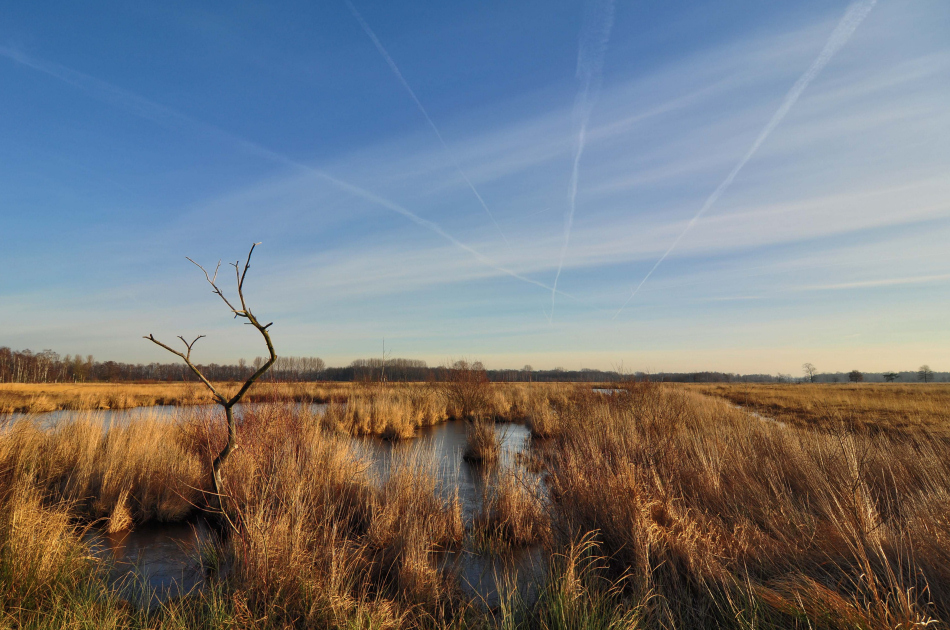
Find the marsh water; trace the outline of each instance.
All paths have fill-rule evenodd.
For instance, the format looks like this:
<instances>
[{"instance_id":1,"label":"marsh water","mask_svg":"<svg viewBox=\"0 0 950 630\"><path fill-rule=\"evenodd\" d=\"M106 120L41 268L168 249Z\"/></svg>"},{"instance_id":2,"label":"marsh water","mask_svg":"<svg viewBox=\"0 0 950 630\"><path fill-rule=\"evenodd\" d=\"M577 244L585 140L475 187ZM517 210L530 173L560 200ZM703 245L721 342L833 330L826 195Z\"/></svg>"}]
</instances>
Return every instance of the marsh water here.
<instances>
[{"instance_id":1,"label":"marsh water","mask_svg":"<svg viewBox=\"0 0 950 630\"><path fill-rule=\"evenodd\" d=\"M210 531L203 521L196 520L188 523L147 524L131 530L111 534L97 530L90 531L87 536L92 553L109 567L109 579L114 588L125 598L145 607L152 607L171 598L178 597L203 587L205 576L198 557L201 543L210 541Z\"/></svg>"},{"instance_id":2,"label":"marsh water","mask_svg":"<svg viewBox=\"0 0 950 630\"><path fill-rule=\"evenodd\" d=\"M461 504L464 524L469 527L482 506L486 487L501 470L519 465L516 456L527 448L531 432L524 425L498 422L493 426L503 448L497 468L467 463L463 458L466 442L466 423L455 420L419 430L415 439L402 442L390 442L375 438L355 438L358 448L371 463L377 479L386 480L395 461L410 461L415 457L435 463L443 499L450 500L457 494ZM443 566L457 571L462 591L490 607L497 606L504 589L514 588L527 600L533 599L547 566L540 546L498 554L478 553L467 548L447 554L442 559Z\"/></svg>"},{"instance_id":3,"label":"marsh water","mask_svg":"<svg viewBox=\"0 0 950 630\"><path fill-rule=\"evenodd\" d=\"M21 412L0 414L0 429L4 425L22 419L30 419L41 427L48 428L62 422L66 422L82 417L96 418L106 428L117 426L136 420L151 419L174 421L186 418L198 411L221 411L217 405L178 406L172 405L156 405L123 409L87 410L60 410L36 413ZM315 403L310 405L313 412L322 413L328 405ZM238 403L234 408L235 415L239 416L246 406ZM248 405L253 408L258 402Z\"/></svg>"},{"instance_id":4,"label":"marsh water","mask_svg":"<svg viewBox=\"0 0 950 630\"><path fill-rule=\"evenodd\" d=\"M93 553L109 565L112 583L125 597L142 605L150 606L202 587L205 579L199 560L199 547L210 538L210 530L200 522L171 524L151 524L115 534L93 531L88 536ZM443 499L459 497L466 526L470 526L482 505L486 488L501 469L518 466L517 455L527 447L531 432L523 425L504 423L493 425L503 448L498 466L481 466L468 463L462 458L466 445L466 422L453 421L419 429L415 439L394 442L372 437L353 437L355 449L369 465L374 478L383 484L397 461L414 461L434 465ZM443 555L439 560L444 569L456 571L463 591L488 606L498 605L500 585L517 587L521 596L531 598L546 568L541 548L531 548L498 555L476 553L467 547L461 550ZM95 414L105 428L144 418L178 420L193 412L194 408L166 406L92 412L62 411L28 415L38 425L47 427L76 418L81 414ZM0 425L23 415L0 416ZM314 405L314 412L322 412L326 405Z\"/></svg>"}]
</instances>

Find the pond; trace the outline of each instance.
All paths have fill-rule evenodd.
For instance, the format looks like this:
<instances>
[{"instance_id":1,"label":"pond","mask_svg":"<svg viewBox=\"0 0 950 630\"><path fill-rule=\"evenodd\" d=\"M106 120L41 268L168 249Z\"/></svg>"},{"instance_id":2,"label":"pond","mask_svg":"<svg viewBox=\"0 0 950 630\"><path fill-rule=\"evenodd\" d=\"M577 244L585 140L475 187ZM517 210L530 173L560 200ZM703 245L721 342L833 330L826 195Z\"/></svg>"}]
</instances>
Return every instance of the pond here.
<instances>
[{"instance_id":1,"label":"pond","mask_svg":"<svg viewBox=\"0 0 950 630\"><path fill-rule=\"evenodd\" d=\"M383 481L388 477L394 457L417 455L437 462L440 487L444 499L450 499L458 494L466 527L470 527L477 513L482 509L485 488L504 469L519 465L516 456L528 447L530 432L525 426L511 423L496 423L494 428L503 448L497 468L467 463L462 456L466 447L466 422L452 421L421 429L414 440L393 443L376 438L355 438L359 449L371 463L377 478ZM467 549L447 554L443 560L443 566L457 572L463 592L489 607L497 606L506 587L513 587L527 600L533 599L546 569L544 554L539 546L499 555L479 553Z\"/></svg>"},{"instance_id":2,"label":"pond","mask_svg":"<svg viewBox=\"0 0 950 630\"><path fill-rule=\"evenodd\" d=\"M199 563L199 547L210 538L210 530L199 521L189 523L144 525L129 531L112 534L94 530L88 537L93 553L110 566L110 578L115 588L126 598L144 606L151 606L201 587L205 579ZM389 476L394 460L407 457L433 463L443 498L459 497L465 525L468 529L482 506L486 488L501 471L519 464L516 456L528 447L530 432L524 425L501 423L493 425L503 449L497 466L483 466L466 462L462 456L466 447L466 422L452 421L420 429L415 439L395 443L372 437L353 437L357 452L367 461L374 478L383 484ZM467 547L462 550L442 555L438 560L444 569L454 571L464 592L488 606L499 604L499 584L513 585L525 597L532 598L546 568L540 547L514 551L502 556L477 553ZM104 410L89 412L59 411L29 416L38 424L46 426L76 418L80 414L95 414L106 428L142 418L157 418L178 421L197 408L149 407L124 410ZM326 405L315 405L314 411L322 412Z\"/></svg>"},{"instance_id":3,"label":"pond","mask_svg":"<svg viewBox=\"0 0 950 630\"><path fill-rule=\"evenodd\" d=\"M198 558L200 544L210 540L210 530L200 519L189 523L146 524L135 529L111 534L98 530L91 530L86 537L93 555L106 563L109 568L109 581L121 596L144 607L151 608L166 600L184 595L203 586L205 577Z\"/></svg>"},{"instance_id":4,"label":"pond","mask_svg":"<svg viewBox=\"0 0 950 630\"><path fill-rule=\"evenodd\" d=\"M190 406L160 405L122 409L76 410L60 410L36 413L27 413L21 412L0 414L0 428L7 424L23 419L30 419L40 427L49 428L60 422L66 422L81 417L95 418L101 422L104 428L121 425L135 420L149 419L166 420L171 422L185 419L197 411L216 410L223 416L223 412L219 406L210 404ZM309 406L316 413L322 413L328 405L315 403ZM234 407L235 415L239 416L246 405L239 404ZM258 402L248 405L253 408Z\"/></svg>"}]
</instances>

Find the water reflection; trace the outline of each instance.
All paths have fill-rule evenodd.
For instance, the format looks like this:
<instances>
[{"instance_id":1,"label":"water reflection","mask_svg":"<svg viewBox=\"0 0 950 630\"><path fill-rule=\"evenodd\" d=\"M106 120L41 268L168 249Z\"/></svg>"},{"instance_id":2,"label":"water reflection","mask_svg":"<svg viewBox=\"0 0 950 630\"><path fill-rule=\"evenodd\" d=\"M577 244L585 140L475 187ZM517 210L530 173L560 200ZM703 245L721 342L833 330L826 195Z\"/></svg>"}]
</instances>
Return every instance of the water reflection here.
<instances>
[{"instance_id":1,"label":"water reflection","mask_svg":"<svg viewBox=\"0 0 950 630\"><path fill-rule=\"evenodd\" d=\"M96 529L88 535L92 554L110 566L109 577L110 583L124 597L146 607L151 607L170 598L178 597L201 587L204 577L198 558L199 545L210 540L210 531L202 520L191 523L157 524L144 525L134 530L110 534Z\"/></svg>"},{"instance_id":2,"label":"water reflection","mask_svg":"<svg viewBox=\"0 0 950 630\"><path fill-rule=\"evenodd\" d=\"M455 572L459 577L459 585L463 593L488 608L496 608L501 604L503 599L517 593L521 600L529 604L536 601L547 570L546 556L541 545L529 548L512 550L504 554L480 554L465 550L447 555L444 568Z\"/></svg>"},{"instance_id":3,"label":"water reflection","mask_svg":"<svg viewBox=\"0 0 950 630\"><path fill-rule=\"evenodd\" d=\"M107 429L112 426L121 426L136 420L155 420L177 422L205 413L219 413L223 421L224 411L220 406L215 404L188 406L160 405L122 409L88 410L60 410L36 413L21 412L0 414L0 428L19 420L30 420L39 427L45 429L80 418L92 418L99 422ZM239 419L244 409L250 409L266 403L235 404L235 416ZM312 413L321 414L326 410L327 404L309 404ZM307 403L288 403L301 406Z\"/></svg>"},{"instance_id":4,"label":"water reflection","mask_svg":"<svg viewBox=\"0 0 950 630\"><path fill-rule=\"evenodd\" d=\"M372 437L355 438L358 450L371 465L371 473L382 482L388 479L395 457L409 458L415 455L436 460L440 491L444 499L449 500L458 492L463 511L463 518L466 524L470 524L481 506L486 485L497 472L498 468L488 465L471 464L461 459L466 447L466 422L452 421L418 430L415 440L394 442ZM515 465L516 455L524 450L530 437L530 431L523 425L500 423L493 425L502 447L498 467L507 468Z\"/></svg>"},{"instance_id":5,"label":"water reflection","mask_svg":"<svg viewBox=\"0 0 950 630\"><path fill-rule=\"evenodd\" d=\"M394 460L411 461L415 456L436 461L439 486L443 499L450 500L458 493L466 527L470 527L483 506L487 489L494 484L498 475L518 465L517 456L527 448L531 433L524 425L497 423L494 428L502 447L499 461L496 465L474 464L464 461L462 456L466 447L467 424L459 420L421 429L414 440L394 443L377 438L355 438L358 449L370 463L372 472L381 484L390 476ZM489 608L499 606L503 595L515 588L523 600L530 602L535 599L547 567L542 547L537 546L525 549L512 549L500 554L482 553L467 547L461 550L444 554L441 561L442 569L456 573L463 592ZM537 475L525 472L534 481Z\"/></svg>"},{"instance_id":6,"label":"water reflection","mask_svg":"<svg viewBox=\"0 0 950 630\"><path fill-rule=\"evenodd\" d=\"M202 587L204 576L198 560L200 544L210 541L209 529L201 521L190 523L144 525L131 531L109 534L96 530L88 536L92 552L109 566L111 583L129 600L148 607ZM494 465L470 464L462 459L466 446L466 422L448 422L418 430L417 439L396 442L367 437L354 438L356 448L366 460L379 483L384 483L391 473L394 461L407 457L435 464L441 496L449 501L458 493L465 525L469 529L482 508L486 493L498 475L518 465L517 455L526 449L531 432L523 425L499 423L493 426L501 444L500 461ZM533 598L545 570L544 555L540 547L512 551L501 555L476 552L471 545L462 550L444 554L437 560L442 568L457 574L463 592L490 607L498 606L500 593L515 587L522 598ZM41 427L72 420L81 414L92 414L101 421L104 429L142 418L155 418L180 421L192 414L213 411L215 406L187 407L170 406L87 412L62 411L28 415ZM326 405L313 405L313 411L321 413Z\"/></svg>"}]
</instances>

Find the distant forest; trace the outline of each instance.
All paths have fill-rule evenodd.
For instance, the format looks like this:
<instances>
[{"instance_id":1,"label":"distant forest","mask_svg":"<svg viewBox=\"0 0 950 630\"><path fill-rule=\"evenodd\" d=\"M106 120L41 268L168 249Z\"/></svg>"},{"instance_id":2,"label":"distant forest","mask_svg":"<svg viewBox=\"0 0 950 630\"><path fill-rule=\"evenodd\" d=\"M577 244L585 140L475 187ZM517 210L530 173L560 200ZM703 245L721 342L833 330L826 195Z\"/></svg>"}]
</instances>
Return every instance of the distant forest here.
<instances>
[{"instance_id":1,"label":"distant forest","mask_svg":"<svg viewBox=\"0 0 950 630\"><path fill-rule=\"evenodd\" d=\"M14 351L7 347L0 347L0 383L138 382L191 381L198 380L183 363L162 363L134 364L111 361L96 361L93 356L62 356L50 349L35 353L28 350ZM280 357L266 376L267 380L286 381L389 381L400 382L444 380L457 365L431 367L421 360L397 358L358 359L344 367L328 367L322 359L315 357ZM745 375L716 372L667 373L621 372L590 369L570 370L559 368L548 370L536 370L527 365L519 369L491 369L483 371L489 380L497 382L620 382L628 380L711 383L724 382L779 383L801 382L808 379L787 374L755 374ZM236 364L207 364L198 366L206 376L215 381L243 380L265 361L261 356L249 362L242 359ZM853 373L817 373L813 381L824 383L849 382ZM915 370L889 373L894 382L917 382L919 377ZM885 382L885 373L860 373L863 382ZM931 379L936 382L950 382L950 372L934 372ZM482 371L482 365L476 362L467 367Z\"/></svg>"}]
</instances>

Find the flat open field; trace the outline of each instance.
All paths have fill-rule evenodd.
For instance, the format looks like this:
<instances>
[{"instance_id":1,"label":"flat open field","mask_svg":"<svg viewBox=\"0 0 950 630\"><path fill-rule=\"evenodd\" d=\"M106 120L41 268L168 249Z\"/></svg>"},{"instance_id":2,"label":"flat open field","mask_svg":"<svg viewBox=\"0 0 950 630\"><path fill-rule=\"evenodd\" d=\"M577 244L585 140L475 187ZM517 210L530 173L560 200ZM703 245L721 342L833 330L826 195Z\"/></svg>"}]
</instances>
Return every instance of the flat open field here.
<instances>
[{"instance_id":1,"label":"flat open field","mask_svg":"<svg viewBox=\"0 0 950 630\"><path fill-rule=\"evenodd\" d=\"M663 387L681 388L724 400L765 417L804 428L834 429L843 426L856 430L909 431L920 429L950 432L950 384L760 384L724 383L720 384L664 384ZM147 406L208 404L213 402L209 391L200 383L100 383L0 384L0 413L69 410L122 409ZM379 385L345 382L285 383L276 384L264 382L255 385L248 394L247 401L305 401L318 403L356 399L363 401L372 400L374 405L397 398L411 398L418 405L428 401L435 386L423 383L388 384L381 390ZM509 413L511 406L521 404L528 391L558 391L576 387L569 384L496 384L489 385L497 400L492 415L500 419L518 419ZM217 383L223 391L233 391L237 385L231 383ZM585 384L575 386L588 389L601 385ZM448 416L436 411L442 421ZM385 412L398 415L398 409Z\"/></svg>"},{"instance_id":2,"label":"flat open field","mask_svg":"<svg viewBox=\"0 0 950 630\"><path fill-rule=\"evenodd\" d=\"M780 422L806 428L834 429L842 427L857 430L902 432L909 433L922 429L950 434L950 384L731 384L687 384L688 389L726 400L745 409Z\"/></svg>"},{"instance_id":3,"label":"flat open field","mask_svg":"<svg viewBox=\"0 0 950 630\"><path fill-rule=\"evenodd\" d=\"M133 407L161 405L187 405L213 403L209 390L199 382L173 382L169 383L104 383L0 384L0 413L23 412L44 412L64 409L71 410L94 409L125 409ZM248 394L248 401L269 399L327 401L337 394L344 394L352 384L346 383L283 383L276 385L262 381L256 384ZM233 391L238 386L232 383L217 383L225 391Z\"/></svg>"}]
</instances>

